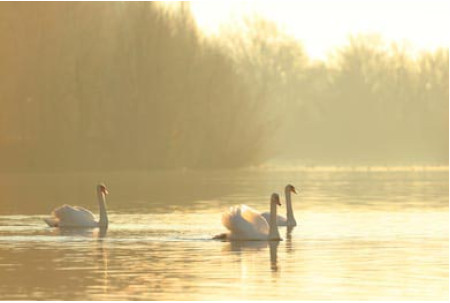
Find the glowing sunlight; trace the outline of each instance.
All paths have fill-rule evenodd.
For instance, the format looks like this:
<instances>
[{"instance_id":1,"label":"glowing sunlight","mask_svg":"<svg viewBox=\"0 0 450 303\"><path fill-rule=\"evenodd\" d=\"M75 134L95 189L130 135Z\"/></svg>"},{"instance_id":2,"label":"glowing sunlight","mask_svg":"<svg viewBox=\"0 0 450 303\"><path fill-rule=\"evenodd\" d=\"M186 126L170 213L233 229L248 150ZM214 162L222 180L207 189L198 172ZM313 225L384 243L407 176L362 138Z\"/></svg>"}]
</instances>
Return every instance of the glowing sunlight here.
<instances>
[{"instance_id":1,"label":"glowing sunlight","mask_svg":"<svg viewBox=\"0 0 450 303\"><path fill-rule=\"evenodd\" d=\"M0 274L0 300L9 301L317 301L402 301L449 300L449 106L449 0L387 0L211 1L0 1Z\"/></svg>"},{"instance_id":2,"label":"glowing sunlight","mask_svg":"<svg viewBox=\"0 0 450 303\"><path fill-rule=\"evenodd\" d=\"M302 41L308 53L312 58L323 59L332 48L346 43L348 35L362 33L379 34L387 40L407 43L411 51L432 50L440 46L448 46L447 33L450 24L448 18L449 2L436 0L428 1L406 1L402 0L388 1L323 0L308 1L192 1L192 10L199 26L208 35L216 35L228 26L239 26L241 19L255 14L274 21L284 30Z\"/></svg>"}]
</instances>

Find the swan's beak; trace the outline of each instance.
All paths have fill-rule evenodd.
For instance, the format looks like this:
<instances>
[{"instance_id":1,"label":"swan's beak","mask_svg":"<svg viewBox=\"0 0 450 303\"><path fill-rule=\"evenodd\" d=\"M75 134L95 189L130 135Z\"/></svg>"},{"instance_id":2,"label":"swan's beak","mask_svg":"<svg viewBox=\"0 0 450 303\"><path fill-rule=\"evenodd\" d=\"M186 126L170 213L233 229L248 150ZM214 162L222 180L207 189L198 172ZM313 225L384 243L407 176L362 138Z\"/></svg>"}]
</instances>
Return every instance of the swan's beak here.
<instances>
[{"instance_id":1,"label":"swan's beak","mask_svg":"<svg viewBox=\"0 0 450 303\"><path fill-rule=\"evenodd\" d=\"M292 187L292 192L295 194L297 194L297 192L295 188L296 187Z\"/></svg>"},{"instance_id":2,"label":"swan's beak","mask_svg":"<svg viewBox=\"0 0 450 303\"><path fill-rule=\"evenodd\" d=\"M282 205L279 199L278 199L276 203L277 205L282 206Z\"/></svg>"},{"instance_id":3,"label":"swan's beak","mask_svg":"<svg viewBox=\"0 0 450 303\"><path fill-rule=\"evenodd\" d=\"M103 189L103 193L106 195L110 194L109 193L107 189L105 189L107 188Z\"/></svg>"}]
</instances>

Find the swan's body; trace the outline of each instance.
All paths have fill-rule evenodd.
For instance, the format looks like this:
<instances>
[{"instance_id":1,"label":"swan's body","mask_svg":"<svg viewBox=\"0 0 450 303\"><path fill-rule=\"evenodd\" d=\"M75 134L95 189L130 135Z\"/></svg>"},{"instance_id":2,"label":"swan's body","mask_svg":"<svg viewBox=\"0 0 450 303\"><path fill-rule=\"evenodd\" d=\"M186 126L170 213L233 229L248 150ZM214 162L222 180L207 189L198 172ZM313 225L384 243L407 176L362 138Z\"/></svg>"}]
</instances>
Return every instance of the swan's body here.
<instances>
[{"instance_id":1,"label":"swan's body","mask_svg":"<svg viewBox=\"0 0 450 303\"><path fill-rule=\"evenodd\" d=\"M52 213L52 217L43 219L51 227L108 227L108 219L106 207L106 200L107 190L105 185L99 184L97 187L97 191L99 207L99 213L100 217L98 222L93 213L85 208L77 206L64 205L60 207L55 209Z\"/></svg>"},{"instance_id":2,"label":"swan's body","mask_svg":"<svg viewBox=\"0 0 450 303\"><path fill-rule=\"evenodd\" d=\"M283 216L279 215L278 214L276 218L277 226L287 226L287 219ZM260 214L267 220L269 220L270 214L270 212L264 212Z\"/></svg>"},{"instance_id":3,"label":"swan's body","mask_svg":"<svg viewBox=\"0 0 450 303\"><path fill-rule=\"evenodd\" d=\"M272 194L270 205L271 205L271 214L268 222L259 212L245 205L241 205L232 207L222 215L222 223L229 231L229 233L216 236L215 239L226 239L231 241L242 240L281 240L276 223L276 217L277 205L281 205L280 203L278 194Z\"/></svg>"},{"instance_id":4,"label":"swan's body","mask_svg":"<svg viewBox=\"0 0 450 303\"><path fill-rule=\"evenodd\" d=\"M296 191L295 187L289 184L285 187L286 204L287 214L286 218L282 216L278 215L277 214L276 221L278 226L286 226L293 227L297 225L293 212L292 204L291 199L291 193L296 193ZM265 212L261 214L268 222L270 217L270 212Z\"/></svg>"}]
</instances>

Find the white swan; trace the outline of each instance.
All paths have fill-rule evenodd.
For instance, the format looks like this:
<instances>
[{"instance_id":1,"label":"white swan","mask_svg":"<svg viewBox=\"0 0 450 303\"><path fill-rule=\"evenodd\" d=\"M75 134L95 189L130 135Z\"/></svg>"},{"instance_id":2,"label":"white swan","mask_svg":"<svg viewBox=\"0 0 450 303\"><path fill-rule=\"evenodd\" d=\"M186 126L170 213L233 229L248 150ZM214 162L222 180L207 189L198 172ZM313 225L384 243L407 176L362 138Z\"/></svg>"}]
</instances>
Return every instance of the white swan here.
<instances>
[{"instance_id":1,"label":"white swan","mask_svg":"<svg viewBox=\"0 0 450 303\"><path fill-rule=\"evenodd\" d=\"M222 217L222 223L230 232L227 234L223 234L215 236L214 239L226 239L231 241L240 240L274 240L278 241L281 240L276 222L277 205L281 205L278 193L274 193L271 197L270 204L270 209L271 209L269 221L267 221L260 213L245 205L231 207L229 211L225 212Z\"/></svg>"},{"instance_id":2,"label":"white swan","mask_svg":"<svg viewBox=\"0 0 450 303\"><path fill-rule=\"evenodd\" d=\"M97 186L97 190L99 209L99 221L97 221L93 213L86 209L78 206L74 206L64 205L60 207L55 209L52 213L52 217L43 219L51 227L97 227L106 228L108 225L108 219L106 205L106 196L108 192L104 184L100 184Z\"/></svg>"},{"instance_id":3,"label":"white swan","mask_svg":"<svg viewBox=\"0 0 450 303\"><path fill-rule=\"evenodd\" d=\"M292 206L291 197L291 193L293 193L297 194L296 190L294 186L290 184L288 184L285 188L286 204L287 214L287 218L284 217L279 215L277 217L277 225L280 226L284 226L293 227L297 225L296 220L295 220ZM267 221L268 221L270 217L270 212L265 212L261 214Z\"/></svg>"}]
</instances>

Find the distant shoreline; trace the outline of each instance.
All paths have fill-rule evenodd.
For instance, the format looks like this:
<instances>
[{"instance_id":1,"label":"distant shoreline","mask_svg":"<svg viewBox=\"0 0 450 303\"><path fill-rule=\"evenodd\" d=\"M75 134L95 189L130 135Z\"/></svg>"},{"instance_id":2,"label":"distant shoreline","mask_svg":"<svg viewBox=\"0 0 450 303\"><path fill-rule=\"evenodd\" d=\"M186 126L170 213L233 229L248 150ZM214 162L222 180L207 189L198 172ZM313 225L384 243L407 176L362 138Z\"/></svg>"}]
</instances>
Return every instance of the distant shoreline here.
<instances>
[{"instance_id":1,"label":"distant shoreline","mask_svg":"<svg viewBox=\"0 0 450 303\"><path fill-rule=\"evenodd\" d=\"M213 168L209 169L195 168L157 168L151 169L147 168L143 169L132 168L128 169L115 169L105 170L101 169L95 170L91 170L53 169L49 170L29 169L31 170L20 169L0 170L0 174L61 174L106 173L144 173L149 172L153 173L160 172L172 173L176 172L183 173L190 173L200 172L198 173L227 171L256 172L449 172L449 165L389 165L385 166L375 165L314 165L290 165L268 164L236 168Z\"/></svg>"}]
</instances>

